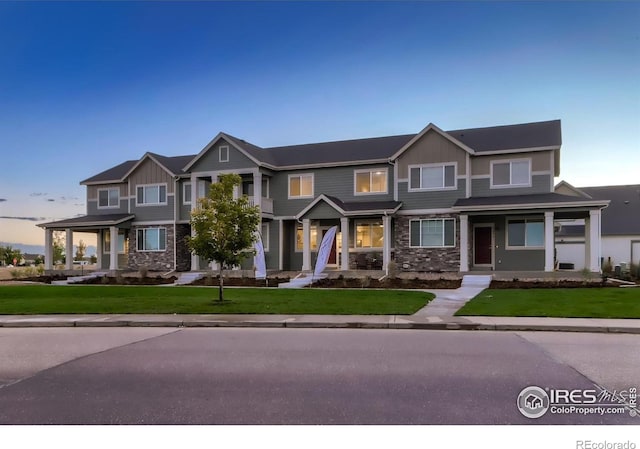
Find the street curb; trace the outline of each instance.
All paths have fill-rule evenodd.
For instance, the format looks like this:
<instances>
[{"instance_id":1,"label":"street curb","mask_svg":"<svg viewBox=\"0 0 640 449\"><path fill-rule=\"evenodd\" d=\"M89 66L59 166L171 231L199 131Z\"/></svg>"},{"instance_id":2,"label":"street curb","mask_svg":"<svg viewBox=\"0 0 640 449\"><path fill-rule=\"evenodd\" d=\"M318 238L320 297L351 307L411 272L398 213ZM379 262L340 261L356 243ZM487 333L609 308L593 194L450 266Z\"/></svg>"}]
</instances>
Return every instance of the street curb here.
<instances>
[{"instance_id":1,"label":"street curb","mask_svg":"<svg viewBox=\"0 0 640 449\"><path fill-rule=\"evenodd\" d=\"M98 321L84 320L25 320L0 322L0 328L40 328L79 327L85 328L144 327L205 328L286 328L298 329L303 328L319 329L323 328L338 329L389 329L434 330L482 331L533 331L556 332L584 332L591 333L640 334L640 327L612 326L597 326L549 324L494 324L467 322L367 322L358 321L342 322L288 321L234 321L212 320L125 320L119 319L111 321L102 320Z\"/></svg>"}]
</instances>

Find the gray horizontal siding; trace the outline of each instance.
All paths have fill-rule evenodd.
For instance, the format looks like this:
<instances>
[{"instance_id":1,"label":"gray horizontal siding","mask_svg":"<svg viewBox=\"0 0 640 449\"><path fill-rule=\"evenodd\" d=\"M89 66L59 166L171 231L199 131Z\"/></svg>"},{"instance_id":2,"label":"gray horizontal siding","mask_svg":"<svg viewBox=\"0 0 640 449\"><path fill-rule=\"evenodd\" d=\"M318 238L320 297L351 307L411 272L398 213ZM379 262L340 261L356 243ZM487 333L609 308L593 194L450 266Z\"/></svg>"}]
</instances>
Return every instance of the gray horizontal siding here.
<instances>
[{"instance_id":1,"label":"gray horizontal siding","mask_svg":"<svg viewBox=\"0 0 640 449\"><path fill-rule=\"evenodd\" d=\"M251 169L256 167L255 163L232 145L223 139L222 139L209 149L189 170L193 172L207 171L228 170L251 168ZM226 162L219 162L219 152L221 146L229 146L229 160Z\"/></svg>"},{"instance_id":2,"label":"gray horizontal siding","mask_svg":"<svg viewBox=\"0 0 640 449\"><path fill-rule=\"evenodd\" d=\"M532 187L516 188L506 188L490 189L490 178L484 178L472 179L472 196L476 197L499 196L514 195L529 194L548 193L552 192L551 175L532 175Z\"/></svg>"},{"instance_id":3,"label":"gray horizontal siding","mask_svg":"<svg viewBox=\"0 0 640 449\"><path fill-rule=\"evenodd\" d=\"M174 195L167 195L167 205L155 206L136 206L136 199L134 198L130 199L131 203L131 211L135 216L135 221L159 221L174 220Z\"/></svg>"},{"instance_id":4,"label":"gray horizontal siding","mask_svg":"<svg viewBox=\"0 0 640 449\"><path fill-rule=\"evenodd\" d=\"M269 251L265 253L266 265L268 269L278 269L279 265L279 221L270 221L269 224Z\"/></svg>"},{"instance_id":5,"label":"gray horizontal siding","mask_svg":"<svg viewBox=\"0 0 640 449\"><path fill-rule=\"evenodd\" d=\"M402 182L398 183L398 200L403 203L401 210L424 209L439 209L452 207L456 200L466 197L466 179L457 179L458 189L454 190L426 191L408 192L408 182Z\"/></svg>"},{"instance_id":6,"label":"gray horizontal siding","mask_svg":"<svg viewBox=\"0 0 640 449\"><path fill-rule=\"evenodd\" d=\"M120 198L120 206L117 208L98 208L97 205L98 204L97 200L87 200L87 215L98 215L117 214L121 214L128 213L128 209L127 204L128 200L126 199Z\"/></svg>"},{"instance_id":7,"label":"gray horizontal siding","mask_svg":"<svg viewBox=\"0 0 640 449\"><path fill-rule=\"evenodd\" d=\"M276 173L271 179L270 190L270 195L274 200L274 216L292 216L297 214L314 199L296 199L288 200L288 179L290 174L299 174L314 173L314 197L323 194L336 197L346 202L369 201L386 201L393 200L393 171L390 165L380 164L382 165L339 167L324 168L309 170L288 171ZM354 171L364 169L387 169L387 194L354 195Z\"/></svg>"}]
</instances>

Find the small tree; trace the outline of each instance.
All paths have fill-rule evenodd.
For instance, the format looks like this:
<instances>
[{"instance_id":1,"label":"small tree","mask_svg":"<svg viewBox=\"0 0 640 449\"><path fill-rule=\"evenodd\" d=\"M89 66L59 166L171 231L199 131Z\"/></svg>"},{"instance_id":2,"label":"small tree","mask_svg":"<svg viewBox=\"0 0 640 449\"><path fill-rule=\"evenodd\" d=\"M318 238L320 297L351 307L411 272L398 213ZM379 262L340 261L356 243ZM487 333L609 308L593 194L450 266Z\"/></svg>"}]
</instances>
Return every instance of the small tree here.
<instances>
[{"instance_id":1,"label":"small tree","mask_svg":"<svg viewBox=\"0 0 640 449\"><path fill-rule=\"evenodd\" d=\"M63 231L54 231L53 236L53 243L52 266L59 262L64 262L65 243L65 239Z\"/></svg>"},{"instance_id":2,"label":"small tree","mask_svg":"<svg viewBox=\"0 0 640 449\"><path fill-rule=\"evenodd\" d=\"M258 207L251 207L247 196L241 196L237 199L233 199L234 188L241 184L241 177L235 174L220 175L218 182L211 184L207 197L198 200L198 207L192 212L190 221L194 236L188 238L189 247L196 254L209 262L214 261L218 263L219 271L219 301L223 301L223 276L224 268L240 264L243 259L253 254L252 246L257 237L256 231L260 221L260 215Z\"/></svg>"},{"instance_id":3,"label":"small tree","mask_svg":"<svg viewBox=\"0 0 640 449\"><path fill-rule=\"evenodd\" d=\"M82 241L84 240L80 240L77 246L75 260L78 261L82 261L84 258L86 250L86 244Z\"/></svg>"},{"instance_id":4,"label":"small tree","mask_svg":"<svg viewBox=\"0 0 640 449\"><path fill-rule=\"evenodd\" d=\"M22 258L21 250L17 249L14 249L9 245L0 249L2 255L2 259L5 265L13 264L17 265ZM14 259L16 260L16 264L13 263Z\"/></svg>"}]
</instances>

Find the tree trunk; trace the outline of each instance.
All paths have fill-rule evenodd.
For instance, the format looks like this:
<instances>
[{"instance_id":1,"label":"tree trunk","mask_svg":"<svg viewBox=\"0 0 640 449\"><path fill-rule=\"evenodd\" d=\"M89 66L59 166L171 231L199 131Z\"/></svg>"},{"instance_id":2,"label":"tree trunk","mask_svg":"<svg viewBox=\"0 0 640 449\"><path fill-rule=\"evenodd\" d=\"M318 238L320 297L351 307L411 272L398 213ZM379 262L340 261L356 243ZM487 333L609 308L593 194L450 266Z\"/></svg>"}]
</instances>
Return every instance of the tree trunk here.
<instances>
[{"instance_id":1,"label":"tree trunk","mask_svg":"<svg viewBox=\"0 0 640 449\"><path fill-rule=\"evenodd\" d=\"M222 302L223 300L223 265L221 262L219 265L219 301Z\"/></svg>"}]
</instances>

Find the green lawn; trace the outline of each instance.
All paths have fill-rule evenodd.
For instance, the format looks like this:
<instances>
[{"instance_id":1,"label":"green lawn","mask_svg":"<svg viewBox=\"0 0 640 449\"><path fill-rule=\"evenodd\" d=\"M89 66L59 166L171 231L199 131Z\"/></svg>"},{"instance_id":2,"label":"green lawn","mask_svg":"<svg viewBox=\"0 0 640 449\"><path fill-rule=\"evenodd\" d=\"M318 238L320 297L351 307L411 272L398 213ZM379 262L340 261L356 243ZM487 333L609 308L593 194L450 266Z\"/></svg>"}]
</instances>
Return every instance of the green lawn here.
<instances>
[{"instance_id":1,"label":"green lawn","mask_svg":"<svg viewBox=\"0 0 640 449\"><path fill-rule=\"evenodd\" d=\"M377 290L277 289L253 288L228 288L224 289L225 301L221 304L214 303L218 296L218 288L134 286L80 286L12 285L0 287L0 314L55 314L96 313L115 314L152 313L167 314L171 313L226 314L362 314L368 315L413 314L433 298L433 294L414 291Z\"/></svg>"},{"instance_id":2,"label":"green lawn","mask_svg":"<svg viewBox=\"0 0 640 449\"><path fill-rule=\"evenodd\" d=\"M573 289L487 289L470 301L455 314L461 316L511 316L544 317L582 317L605 318L640 318L640 288L577 288Z\"/></svg>"}]
</instances>

